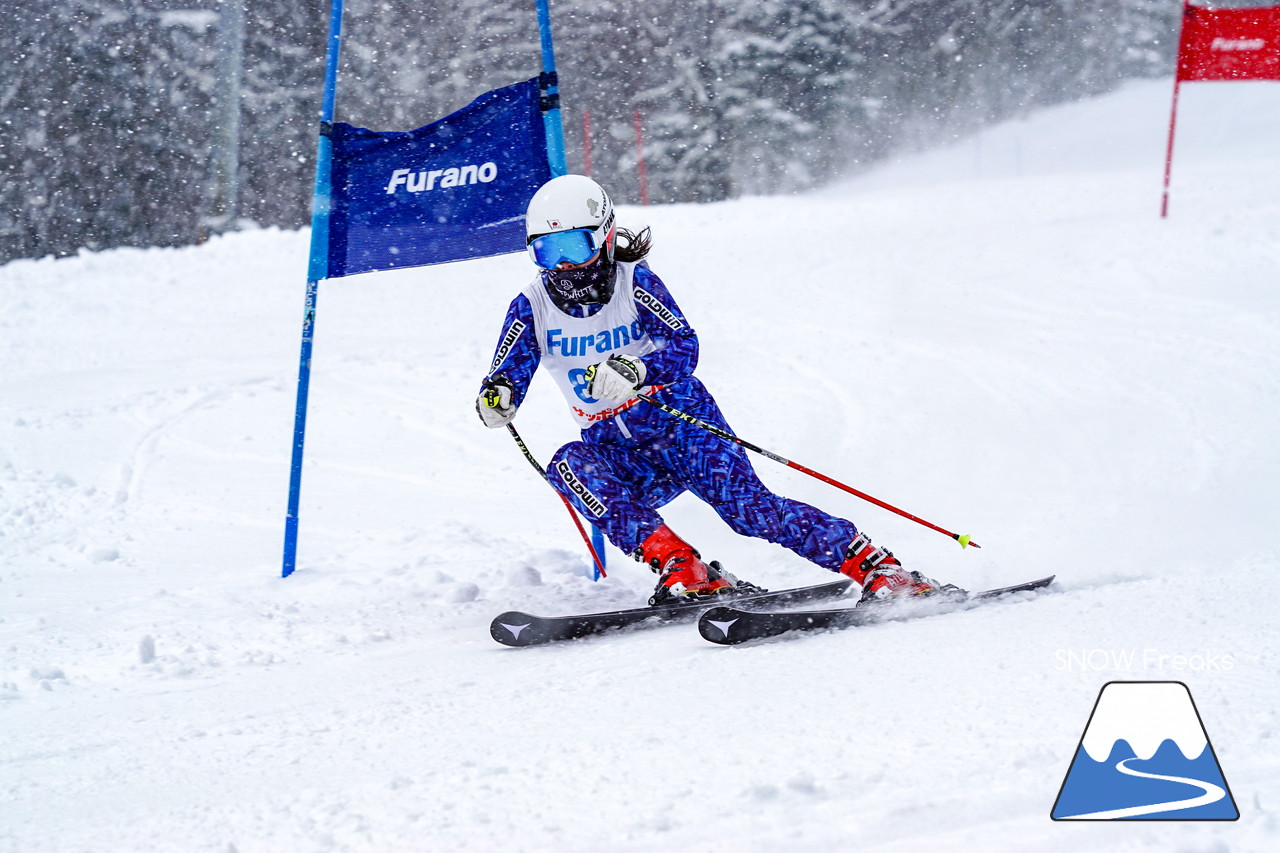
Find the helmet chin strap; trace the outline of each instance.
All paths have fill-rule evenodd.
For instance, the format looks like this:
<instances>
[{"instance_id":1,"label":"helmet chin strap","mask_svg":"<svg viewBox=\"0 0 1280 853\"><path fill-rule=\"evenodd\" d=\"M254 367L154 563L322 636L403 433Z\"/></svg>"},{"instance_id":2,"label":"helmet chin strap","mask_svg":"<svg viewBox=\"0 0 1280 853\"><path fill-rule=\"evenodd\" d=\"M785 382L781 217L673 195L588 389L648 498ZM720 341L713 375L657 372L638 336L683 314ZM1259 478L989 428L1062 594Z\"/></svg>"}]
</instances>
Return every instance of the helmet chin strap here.
<instances>
[{"instance_id":1,"label":"helmet chin strap","mask_svg":"<svg viewBox=\"0 0 1280 853\"><path fill-rule=\"evenodd\" d=\"M604 243L604 248L609 262L614 261L614 256L617 236L616 215L611 213L608 221L605 226L606 230L606 235Z\"/></svg>"}]
</instances>

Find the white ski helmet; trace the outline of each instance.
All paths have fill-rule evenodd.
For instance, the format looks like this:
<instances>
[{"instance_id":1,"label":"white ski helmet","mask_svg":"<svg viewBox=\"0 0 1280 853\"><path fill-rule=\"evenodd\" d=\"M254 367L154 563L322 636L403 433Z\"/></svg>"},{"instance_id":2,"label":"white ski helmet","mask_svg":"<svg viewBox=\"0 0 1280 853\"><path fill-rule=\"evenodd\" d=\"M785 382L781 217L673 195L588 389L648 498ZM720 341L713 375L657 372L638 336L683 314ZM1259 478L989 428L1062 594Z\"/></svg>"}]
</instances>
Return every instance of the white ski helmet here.
<instances>
[{"instance_id":1,"label":"white ski helmet","mask_svg":"<svg viewBox=\"0 0 1280 853\"><path fill-rule=\"evenodd\" d=\"M586 176L569 174L553 178L537 190L527 207L526 218L527 247L531 257L538 266L545 269L555 269L562 263L583 264L604 247L609 260L613 258L616 229L616 220L613 205L608 195L600 185Z\"/></svg>"}]
</instances>

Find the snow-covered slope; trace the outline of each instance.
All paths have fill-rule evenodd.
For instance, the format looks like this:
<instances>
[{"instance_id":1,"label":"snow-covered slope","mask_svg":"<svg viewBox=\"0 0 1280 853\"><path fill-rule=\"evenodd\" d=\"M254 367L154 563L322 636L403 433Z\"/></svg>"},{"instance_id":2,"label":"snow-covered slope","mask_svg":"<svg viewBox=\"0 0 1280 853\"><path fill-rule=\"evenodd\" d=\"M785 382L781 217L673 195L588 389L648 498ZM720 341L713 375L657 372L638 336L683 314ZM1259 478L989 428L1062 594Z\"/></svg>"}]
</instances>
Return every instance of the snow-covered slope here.
<instances>
[{"instance_id":1,"label":"snow-covered slope","mask_svg":"<svg viewBox=\"0 0 1280 853\"><path fill-rule=\"evenodd\" d=\"M763 459L756 467L773 488L849 516L912 567L974 589L1058 572L1057 592L962 614L727 649L704 643L688 625L524 651L497 647L486 634L490 617L509 607L548 612L627 607L647 596L653 576L613 551L609 579L593 584L573 525L503 432L482 429L471 406L506 304L530 273L518 256L323 283L319 303L298 574L278 579L308 235L260 230L181 250L122 250L0 267L0 851L309 851L1272 850L1280 846L1276 644L1280 375L1280 85L1186 86L1170 219L1157 218L1169 85L1144 82L1091 103L1059 107L806 197L624 210L624 223L654 226L654 264L702 335L702 375L741 435L981 542L974 551ZM1100 687L1110 679L1177 679L1188 683L1242 815L1237 823L1054 824L1047 817ZM741 575L774 588L828 577L773 545L732 535L707 508L683 497L669 508L672 525ZM541 379L517 423L542 460L575 433L554 387Z\"/></svg>"}]
</instances>

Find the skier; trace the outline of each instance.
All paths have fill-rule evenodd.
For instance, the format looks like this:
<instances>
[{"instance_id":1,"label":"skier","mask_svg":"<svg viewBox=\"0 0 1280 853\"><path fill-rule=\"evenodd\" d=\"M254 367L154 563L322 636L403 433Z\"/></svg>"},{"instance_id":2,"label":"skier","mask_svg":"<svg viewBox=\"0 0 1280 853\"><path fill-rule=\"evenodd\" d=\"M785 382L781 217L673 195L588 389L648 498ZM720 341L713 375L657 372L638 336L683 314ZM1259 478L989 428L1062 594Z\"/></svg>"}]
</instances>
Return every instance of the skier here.
<instances>
[{"instance_id":1,"label":"skier","mask_svg":"<svg viewBox=\"0 0 1280 853\"><path fill-rule=\"evenodd\" d=\"M643 561L660 577L651 604L731 592L738 585L753 590L715 563L704 564L698 551L669 528L657 510L686 490L708 503L735 532L772 541L829 570L841 572L862 585L864 599L936 594L942 585L915 572L907 572L889 550L877 546L851 522L772 492L757 478L744 449L642 401L635 394L644 393L726 431L731 431L710 393L693 373L700 353L697 335L661 280L644 261L652 242L648 227L637 234L616 225L614 207L604 189L588 177L565 174L543 185L529 203L526 215L527 247L539 272L531 284L510 303L495 354L477 400L477 410L486 427L503 427L514 418L539 364L551 371L581 428L581 438L558 449L548 469L550 481L621 550Z\"/></svg>"}]
</instances>

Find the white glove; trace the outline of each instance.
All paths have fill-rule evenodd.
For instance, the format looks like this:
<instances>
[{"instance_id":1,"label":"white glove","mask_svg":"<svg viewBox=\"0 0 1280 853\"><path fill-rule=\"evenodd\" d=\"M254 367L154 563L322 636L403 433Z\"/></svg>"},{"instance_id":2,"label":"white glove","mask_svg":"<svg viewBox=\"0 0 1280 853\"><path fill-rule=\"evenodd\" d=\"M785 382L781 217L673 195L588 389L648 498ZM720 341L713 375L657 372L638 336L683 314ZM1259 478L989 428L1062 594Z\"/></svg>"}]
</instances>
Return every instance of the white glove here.
<instances>
[{"instance_id":1,"label":"white glove","mask_svg":"<svg viewBox=\"0 0 1280 853\"><path fill-rule=\"evenodd\" d=\"M646 368L643 361L637 357L620 354L613 354L605 361L586 368L587 395L598 400L621 401L631 398L645 383Z\"/></svg>"},{"instance_id":2,"label":"white glove","mask_svg":"<svg viewBox=\"0 0 1280 853\"><path fill-rule=\"evenodd\" d=\"M482 385L482 390L477 399L476 408L482 422L489 428L496 428L505 426L514 418L517 408L512 402L512 387L505 377L500 376L493 379L486 379Z\"/></svg>"}]
</instances>

